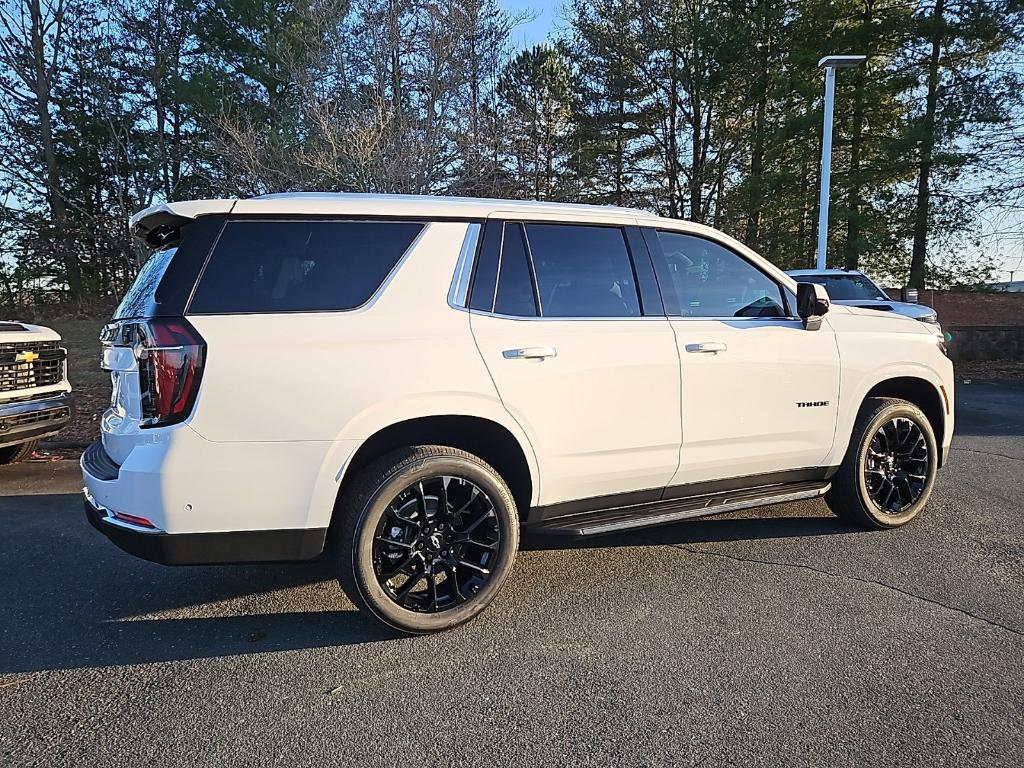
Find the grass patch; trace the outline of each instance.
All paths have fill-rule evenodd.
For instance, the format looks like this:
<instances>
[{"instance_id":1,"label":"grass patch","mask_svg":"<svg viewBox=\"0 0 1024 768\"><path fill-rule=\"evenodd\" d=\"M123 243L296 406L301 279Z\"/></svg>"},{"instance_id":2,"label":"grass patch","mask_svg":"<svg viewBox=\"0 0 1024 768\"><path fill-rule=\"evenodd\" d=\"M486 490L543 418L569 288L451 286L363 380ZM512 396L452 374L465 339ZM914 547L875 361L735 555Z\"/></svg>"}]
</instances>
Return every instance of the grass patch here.
<instances>
[{"instance_id":1,"label":"grass patch","mask_svg":"<svg viewBox=\"0 0 1024 768\"><path fill-rule=\"evenodd\" d=\"M73 387L103 385L110 387L110 374L100 369L101 347L99 341L99 334L102 327L109 319L88 318L90 319L59 319L50 323L42 322L60 334L68 351L68 374Z\"/></svg>"}]
</instances>

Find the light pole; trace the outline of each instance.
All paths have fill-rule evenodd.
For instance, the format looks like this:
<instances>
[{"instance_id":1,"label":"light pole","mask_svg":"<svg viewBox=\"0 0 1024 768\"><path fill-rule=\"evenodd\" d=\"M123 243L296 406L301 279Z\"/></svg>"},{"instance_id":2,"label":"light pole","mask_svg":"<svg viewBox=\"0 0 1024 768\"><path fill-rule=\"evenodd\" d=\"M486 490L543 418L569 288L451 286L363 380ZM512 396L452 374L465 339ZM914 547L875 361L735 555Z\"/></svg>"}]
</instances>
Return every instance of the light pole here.
<instances>
[{"instance_id":1,"label":"light pole","mask_svg":"<svg viewBox=\"0 0 1024 768\"><path fill-rule=\"evenodd\" d=\"M848 68L858 66L866 60L866 55L837 55L823 57L817 64L825 69L825 90L820 192L817 253L817 270L826 269L826 259L831 161L833 111L835 86L835 69L840 68Z\"/></svg>"}]
</instances>

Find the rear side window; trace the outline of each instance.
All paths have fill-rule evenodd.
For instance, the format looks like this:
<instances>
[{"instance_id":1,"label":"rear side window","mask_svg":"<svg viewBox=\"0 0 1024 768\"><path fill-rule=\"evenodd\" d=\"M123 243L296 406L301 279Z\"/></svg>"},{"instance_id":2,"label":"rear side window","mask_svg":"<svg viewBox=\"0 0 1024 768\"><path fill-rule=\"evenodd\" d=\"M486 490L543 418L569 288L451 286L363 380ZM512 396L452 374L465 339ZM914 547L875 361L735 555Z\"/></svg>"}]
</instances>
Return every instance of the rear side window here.
<instances>
[{"instance_id":1,"label":"rear side window","mask_svg":"<svg viewBox=\"0 0 1024 768\"><path fill-rule=\"evenodd\" d=\"M542 315L549 317L640 317L640 306L633 269L622 229L614 227L575 225L527 224L526 230L540 297Z\"/></svg>"},{"instance_id":2,"label":"rear side window","mask_svg":"<svg viewBox=\"0 0 1024 768\"><path fill-rule=\"evenodd\" d=\"M236 221L228 221L201 278L188 311L197 314L308 312L352 309L365 303L381 285L423 228L423 223L368 221Z\"/></svg>"}]
</instances>

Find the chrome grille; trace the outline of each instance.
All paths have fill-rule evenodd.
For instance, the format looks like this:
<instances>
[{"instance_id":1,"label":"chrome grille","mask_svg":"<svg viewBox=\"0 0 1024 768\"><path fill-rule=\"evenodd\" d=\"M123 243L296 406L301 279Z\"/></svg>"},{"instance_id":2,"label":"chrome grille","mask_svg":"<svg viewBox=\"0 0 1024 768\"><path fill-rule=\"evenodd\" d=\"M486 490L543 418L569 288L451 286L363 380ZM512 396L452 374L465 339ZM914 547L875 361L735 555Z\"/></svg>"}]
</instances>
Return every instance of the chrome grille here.
<instances>
[{"instance_id":1,"label":"chrome grille","mask_svg":"<svg viewBox=\"0 0 1024 768\"><path fill-rule=\"evenodd\" d=\"M64 368L66 353L55 341L42 342L6 343L0 344L0 393L54 385L60 383L64 377ZM26 352L38 355L37 359L26 361L17 360L19 356Z\"/></svg>"}]
</instances>

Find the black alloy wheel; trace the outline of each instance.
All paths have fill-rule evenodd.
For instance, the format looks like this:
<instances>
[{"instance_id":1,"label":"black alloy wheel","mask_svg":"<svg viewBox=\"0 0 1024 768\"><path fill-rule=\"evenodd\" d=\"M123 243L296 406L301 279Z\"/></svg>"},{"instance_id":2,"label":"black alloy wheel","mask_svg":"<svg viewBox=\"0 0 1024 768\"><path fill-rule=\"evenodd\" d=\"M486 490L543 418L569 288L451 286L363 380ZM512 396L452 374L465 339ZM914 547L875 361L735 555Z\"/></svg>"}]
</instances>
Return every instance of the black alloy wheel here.
<instances>
[{"instance_id":1,"label":"black alloy wheel","mask_svg":"<svg viewBox=\"0 0 1024 768\"><path fill-rule=\"evenodd\" d=\"M487 494L467 478L442 475L417 481L397 494L389 504L376 527L372 559L378 584L395 603L405 609L419 612L434 613L450 610L476 595L492 577L491 565L502 542L502 534L495 508Z\"/></svg>"},{"instance_id":2,"label":"black alloy wheel","mask_svg":"<svg viewBox=\"0 0 1024 768\"><path fill-rule=\"evenodd\" d=\"M868 529L883 529L900 527L915 519L927 504L933 490L939 462L939 448L934 428L929 419L917 405L901 398L872 398L865 399L854 424L845 457L831 480L831 486L825 496L826 503L837 516Z\"/></svg>"},{"instance_id":3,"label":"black alloy wheel","mask_svg":"<svg viewBox=\"0 0 1024 768\"><path fill-rule=\"evenodd\" d=\"M510 489L499 473L480 457L450 446L422 445L396 449L357 471L339 497L329 542L337 557L339 583L355 605L391 628L413 635L447 630L472 620L494 600L513 567L519 544L519 513Z\"/></svg>"},{"instance_id":4,"label":"black alloy wheel","mask_svg":"<svg viewBox=\"0 0 1024 768\"><path fill-rule=\"evenodd\" d=\"M864 462L864 480L869 496L882 512L889 514L900 514L919 500L924 492L928 481L930 456L928 444L921 429L912 419L898 416L882 424L871 439Z\"/></svg>"}]
</instances>

